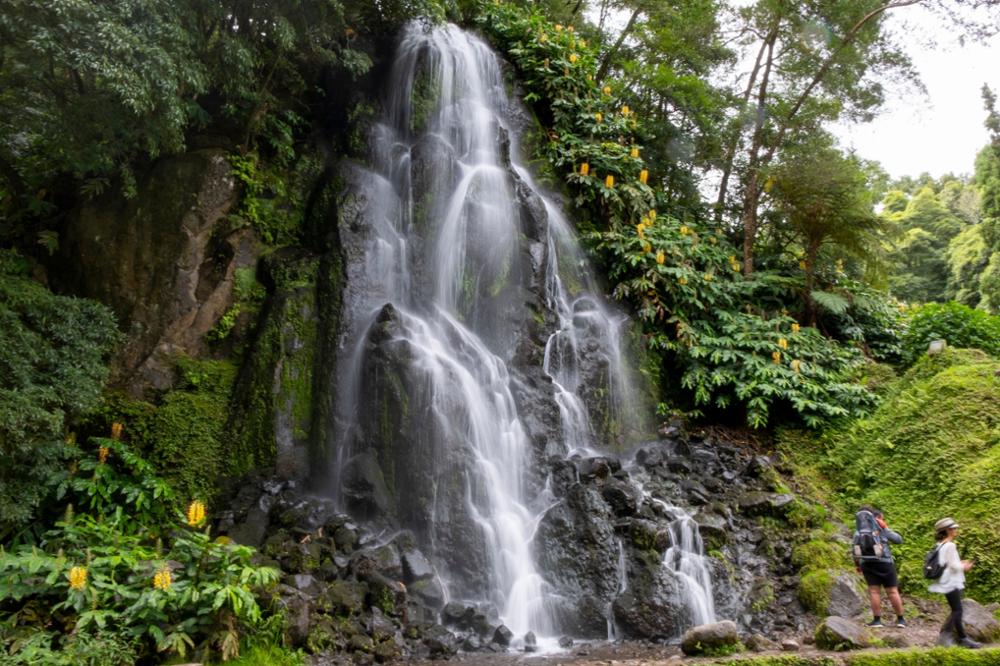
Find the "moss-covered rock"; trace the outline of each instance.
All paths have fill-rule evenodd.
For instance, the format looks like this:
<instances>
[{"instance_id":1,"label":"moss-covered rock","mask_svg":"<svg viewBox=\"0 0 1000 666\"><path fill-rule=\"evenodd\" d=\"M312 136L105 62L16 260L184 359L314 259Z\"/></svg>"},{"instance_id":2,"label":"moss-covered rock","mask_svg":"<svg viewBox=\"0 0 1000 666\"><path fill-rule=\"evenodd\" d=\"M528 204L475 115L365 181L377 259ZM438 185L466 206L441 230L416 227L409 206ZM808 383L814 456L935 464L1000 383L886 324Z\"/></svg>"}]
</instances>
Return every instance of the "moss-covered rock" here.
<instances>
[{"instance_id":1,"label":"moss-covered rock","mask_svg":"<svg viewBox=\"0 0 1000 666\"><path fill-rule=\"evenodd\" d=\"M817 627L814 634L815 642L817 647L824 650L843 651L860 649L871 645L871 638L866 629L860 625L844 618L831 616L824 619Z\"/></svg>"}]
</instances>

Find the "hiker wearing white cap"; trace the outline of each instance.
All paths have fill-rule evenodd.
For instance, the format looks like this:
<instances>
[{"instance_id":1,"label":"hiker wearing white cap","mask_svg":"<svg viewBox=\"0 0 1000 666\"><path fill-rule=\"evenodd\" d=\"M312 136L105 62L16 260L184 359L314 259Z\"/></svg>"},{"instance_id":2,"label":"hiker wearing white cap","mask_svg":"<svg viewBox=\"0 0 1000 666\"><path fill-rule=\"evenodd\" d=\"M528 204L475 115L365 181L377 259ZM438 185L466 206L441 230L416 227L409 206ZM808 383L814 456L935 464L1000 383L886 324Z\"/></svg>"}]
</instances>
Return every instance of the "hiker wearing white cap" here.
<instances>
[{"instance_id":1,"label":"hiker wearing white cap","mask_svg":"<svg viewBox=\"0 0 1000 666\"><path fill-rule=\"evenodd\" d=\"M951 518L943 518L935 523L935 535L938 543L937 554L939 565L943 568L940 577L928 587L929 591L944 594L948 602L951 612L940 630L939 645L954 645L956 638L959 645L969 648L980 648L981 644L967 637L963 623L962 599L966 572L974 566L972 560L961 560L955 542L959 525Z\"/></svg>"}]
</instances>

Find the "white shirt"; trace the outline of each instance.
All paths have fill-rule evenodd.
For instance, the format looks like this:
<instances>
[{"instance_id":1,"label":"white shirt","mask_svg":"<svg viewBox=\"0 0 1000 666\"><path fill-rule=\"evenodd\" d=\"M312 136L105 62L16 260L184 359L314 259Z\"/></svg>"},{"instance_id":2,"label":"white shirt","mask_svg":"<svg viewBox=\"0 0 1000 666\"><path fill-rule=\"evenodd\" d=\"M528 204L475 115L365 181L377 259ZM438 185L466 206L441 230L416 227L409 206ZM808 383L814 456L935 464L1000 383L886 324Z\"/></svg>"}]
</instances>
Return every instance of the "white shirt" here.
<instances>
[{"instance_id":1,"label":"white shirt","mask_svg":"<svg viewBox=\"0 0 1000 666\"><path fill-rule=\"evenodd\" d=\"M927 588L932 592L946 594L955 590L964 589L965 572L955 544L951 540L939 547L938 553L938 562L945 568L939 579Z\"/></svg>"}]
</instances>

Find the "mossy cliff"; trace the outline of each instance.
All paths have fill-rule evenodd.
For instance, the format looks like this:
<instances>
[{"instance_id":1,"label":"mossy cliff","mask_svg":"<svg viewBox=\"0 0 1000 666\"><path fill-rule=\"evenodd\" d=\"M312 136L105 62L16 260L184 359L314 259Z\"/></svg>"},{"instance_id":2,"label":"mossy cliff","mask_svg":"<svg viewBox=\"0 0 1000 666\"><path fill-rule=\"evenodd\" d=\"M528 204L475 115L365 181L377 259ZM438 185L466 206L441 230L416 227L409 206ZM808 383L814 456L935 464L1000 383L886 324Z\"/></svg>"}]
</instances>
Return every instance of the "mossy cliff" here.
<instances>
[{"instance_id":1,"label":"mossy cliff","mask_svg":"<svg viewBox=\"0 0 1000 666\"><path fill-rule=\"evenodd\" d=\"M908 372L886 386L883 402L871 416L815 436L788 432L782 436L782 451L798 476L820 478L820 485L826 484L829 500L840 510L840 518L847 524L859 504L868 503L884 509L889 525L903 536L904 544L892 548L898 562L903 592L919 594L927 588L921 572L924 553L933 545L933 526L936 520L949 515L961 524L958 543L962 557L977 561L967 578L967 593L981 601L1000 601L1000 536L995 527L995 518L1000 512L1000 387L1000 362L975 350L947 350L941 354L920 359Z\"/></svg>"}]
</instances>

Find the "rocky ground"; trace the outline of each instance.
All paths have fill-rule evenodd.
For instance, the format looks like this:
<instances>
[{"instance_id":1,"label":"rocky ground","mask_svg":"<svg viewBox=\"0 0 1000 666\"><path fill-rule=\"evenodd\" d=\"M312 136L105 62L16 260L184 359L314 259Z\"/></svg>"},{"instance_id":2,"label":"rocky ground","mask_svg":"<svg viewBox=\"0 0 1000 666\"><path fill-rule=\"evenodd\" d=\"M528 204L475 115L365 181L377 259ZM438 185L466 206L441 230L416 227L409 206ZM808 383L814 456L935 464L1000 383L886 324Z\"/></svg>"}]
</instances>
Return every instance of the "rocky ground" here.
<instances>
[{"instance_id":1,"label":"rocky ground","mask_svg":"<svg viewBox=\"0 0 1000 666\"><path fill-rule=\"evenodd\" d=\"M551 458L544 462L555 495L564 499L549 511L538 530L545 556L554 560L546 570L566 601L559 620L572 636L592 636L597 640L561 639L562 652L543 657L519 647L534 636L513 636L492 606L449 603L435 569L413 532L377 519L361 522L340 512L329 499L312 496L302 484L261 476L245 480L232 492L229 511L221 513L215 530L260 549L262 562L282 570L278 601L285 609L288 642L313 654L313 666L450 660L459 664L650 664L697 660L683 656L676 635L691 620L662 561L681 514L695 517L713 568L715 616L734 620L690 641L723 647L740 642L748 653L818 655L814 630L826 614L830 645L875 649L934 646L945 606L938 600L907 599L907 629L885 628L869 634L858 624L868 611L855 582L834 577L819 618L801 604L800 577L791 552L799 514L812 515L810 503L786 491L771 459L720 433L668 431L624 460L610 456ZM978 640L1000 639L1000 626L989 609L969 601L966 615ZM603 642L610 617L627 641ZM619 576L628 576L624 592L619 592Z\"/></svg>"},{"instance_id":2,"label":"rocky ground","mask_svg":"<svg viewBox=\"0 0 1000 666\"><path fill-rule=\"evenodd\" d=\"M542 656L522 653L489 654L460 654L447 662L463 666L504 666L510 664L524 664L532 666L562 666L579 665L602 666L665 666L671 664L710 664L719 662L720 657L692 657L684 655L679 644L656 644L648 642L624 641L615 643L606 642L580 643L561 653ZM859 650L868 653L883 653L902 648L929 648L937 645L940 626L946 615L944 604L932 599L905 598L905 606L909 615L905 630L889 626L871 632L876 645ZM772 645L758 644L758 649L735 654L729 659L792 655L805 658L842 657L845 652L818 649L810 633L780 637ZM431 666L442 661L425 660L413 662L418 666ZM754 642L744 637L744 642Z\"/></svg>"}]
</instances>

